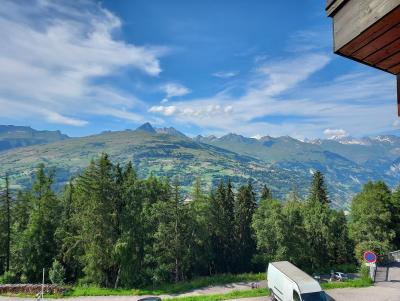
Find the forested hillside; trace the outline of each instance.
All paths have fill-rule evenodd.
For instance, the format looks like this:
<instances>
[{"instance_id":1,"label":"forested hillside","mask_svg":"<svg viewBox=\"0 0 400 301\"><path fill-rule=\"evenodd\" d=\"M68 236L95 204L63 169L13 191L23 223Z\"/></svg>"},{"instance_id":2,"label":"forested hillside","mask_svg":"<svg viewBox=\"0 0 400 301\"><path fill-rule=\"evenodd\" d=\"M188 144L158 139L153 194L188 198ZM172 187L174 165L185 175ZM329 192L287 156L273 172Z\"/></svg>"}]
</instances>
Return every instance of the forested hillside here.
<instances>
[{"instance_id":1,"label":"forested hillside","mask_svg":"<svg viewBox=\"0 0 400 301\"><path fill-rule=\"evenodd\" d=\"M107 152L112 160L121 164L125 164L130 161L136 169L140 178L145 178L152 173L157 176L171 178L179 175L184 195L188 195L192 183L197 177L201 177L207 190L213 187L221 180L229 177L236 186L246 184L251 178L258 192L262 184L267 184L277 197L284 199L294 189L304 198L307 193L307 184L311 179L313 171L320 170L324 173L331 198L331 205L336 208L349 208L351 197L361 190L362 184L371 181L384 180L391 188L395 188L400 181L400 139L395 136L382 136L360 139L348 138L324 140L301 141L287 136L275 138L267 136L257 139L244 137L236 134L229 134L219 138L211 136L190 138L173 128L154 128L147 122L137 129L114 132L109 131L96 135L86 137L65 139L54 134L55 141L38 145L16 148L0 152L0 174L8 174L13 188L31 187L34 171L40 162L55 168L54 187L58 191L68 182L70 177L78 174L94 159L98 158L102 152Z\"/></svg>"},{"instance_id":2,"label":"forested hillside","mask_svg":"<svg viewBox=\"0 0 400 301\"><path fill-rule=\"evenodd\" d=\"M343 212L330 209L330 200L323 175L318 171L314 173L312 181L307 187L307 197L303 199L294 191L284 203L276 198L266 184L261 187L261 194L256 194L253 181L235 187L229 178L221 182L213 189L205 189L200 178L195 180L188 198L183 197L179 178L168 179L151 176L142 180L131 163L122 165L111 162L108 155L103 154L100 158L91 162L80 175L72 178L59 195L53 190L54 172L41 165L37 168L32 189L11 191L7 177L0 200L0 276L0 282L40 282L42 268L47 269L46 282L92 284L107 287L138 287L185 280L198 276L231 273L264 271L269 261L288 260L310 272L329 271L332 267L355 265L365 249L383 252L400 247L400 193L397 189L393 194L383 182L368 182L361 192L353 199L348 220Z\"/></svg>"}]
</instances>

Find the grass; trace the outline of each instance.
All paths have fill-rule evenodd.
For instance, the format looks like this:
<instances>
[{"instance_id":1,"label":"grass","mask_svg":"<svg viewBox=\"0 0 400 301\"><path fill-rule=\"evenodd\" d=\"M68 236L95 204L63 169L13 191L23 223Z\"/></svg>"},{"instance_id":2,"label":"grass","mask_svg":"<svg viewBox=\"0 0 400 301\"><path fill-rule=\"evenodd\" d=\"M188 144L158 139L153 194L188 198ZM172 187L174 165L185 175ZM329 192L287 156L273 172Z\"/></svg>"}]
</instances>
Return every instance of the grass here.
<instances>
[{"instance_id":1,"label":"grass","mask_svg":"<svg viewBox=\"0 0 400 301\"><path fill-rule=\"evenodd\" d=\"M163 284L156 287L158 288L151 287L136 289L111 289L88 286L82 286L72 287L66 294L66 296L92 296L131 295L152 295L177 294L187 292L194 289L237 282L250 281L259 281L265 279L265 274L263 273L256 274L250 273L236 275L228 274L224 274L207 277L201 277L188 281L170 284Z\"/></svg>"},{"instance_id":2,"label":"grass","mask_svg":"<svg viewBox=\"0 0 400 301\"><path fill-rule=\"evenodd\" d=\"M234 291L229 293L223 294L206 295L200 296L182 297L178 297L169 299L165 299L165 300L172 301L214 301L234 299L245 298L265 296L269 296L269 292L268 289L264 288L258 288L258 289L238 291Z\"/></svg>"},{"instance_id":3,"label":"grass","mask_svg":"<svg viewBox=\"0 0 400 301\"><path fill-rule=\"evenodd\" d=\"M330 282L322 283L321 286L323 289L327 289L327 290L331 289L340 288L354 288L367 287L372 285L373 284L372 280L360 278L361 279L354 279L341 282Z\"/></svg>"},{"instance_id":4,"label":"grass","mask_svg":"<svg viewBox=\"0 0 400 301\"><path fill-rule=\"evenodd\" d=\"M74 287L62 296L60 295L45 295L46 298L79 297L77 296L122 296L145 295L150 295L177 294L187 292L196 288L200 288L212 285L220 285L234 282L249 281L257 281L266 279L264 274L243 274L239 275L220 275L209 277L203 277L195 279L191 281L161 286L156 289L109 289L90 286L84 287ZM238 290L223 294L218 294L183 297L178 297L169 298L168 301L214 301L254 297L269 296L269 291L265 288L257 288L259 289ZM358 288L372 286L372 281L368 279L355 279L342 282L332 282L322 283L321 285L324 290L339 288ZM12 296L25 297L33 297L30 295L24 294L12 295Z\"/></svg>"}]
</instances>

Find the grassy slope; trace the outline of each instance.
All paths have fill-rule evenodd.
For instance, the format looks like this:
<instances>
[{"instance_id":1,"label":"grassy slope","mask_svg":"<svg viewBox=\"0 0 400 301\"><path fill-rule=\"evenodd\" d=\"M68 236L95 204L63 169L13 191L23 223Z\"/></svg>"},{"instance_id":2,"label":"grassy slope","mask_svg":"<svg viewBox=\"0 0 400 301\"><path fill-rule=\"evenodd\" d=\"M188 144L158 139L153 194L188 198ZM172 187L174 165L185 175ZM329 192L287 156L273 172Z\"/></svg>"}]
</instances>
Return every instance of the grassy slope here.
<instances>
[{"instance_id":1,"label":"grassy slope","mask_svg":"<svg viewBox=\"0 0 400 301\"><path fill-rule=\"evenodd\" d=\"M191 186L195 178L200 176L208 187L215 184L219 179L230 176L235 184L247 182L250 177L254 178L256 187L265 182L276 189L281 188L283 196L292 188L290 183L297 182L299 187L307 187L308 179L297 173L273 168L270 164L255 159L213 146L196 142L187 138L162 134L150 134L143 132L123 131L121 132L110 132L88 137L71 139L57 142L46 145L38 145L4 152L0 152L0 174L9 173L13 181L22 186L27 186L31 181L33 172L38 163L43 162L49 167L56 167L56 174L59 187L67 181L71 175L76 174L88 165L91 159L96 157L102 152L107 152L114 161L122 163L132 161L135 165L141 177L146 177L152 172L159 176L171 177L176 175L180 176L181 184L187 188Z\"/></svg>"}]
</instances>

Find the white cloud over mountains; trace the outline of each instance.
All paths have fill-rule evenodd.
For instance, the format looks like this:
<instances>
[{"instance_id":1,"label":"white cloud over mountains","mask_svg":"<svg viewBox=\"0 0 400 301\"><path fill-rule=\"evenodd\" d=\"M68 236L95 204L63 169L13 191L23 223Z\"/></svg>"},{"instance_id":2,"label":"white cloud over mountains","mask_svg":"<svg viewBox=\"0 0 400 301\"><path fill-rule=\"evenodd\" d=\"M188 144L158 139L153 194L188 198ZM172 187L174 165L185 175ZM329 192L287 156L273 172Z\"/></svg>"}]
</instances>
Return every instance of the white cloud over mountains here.
<instances>
[{"instance_id":1,"label":"white cloud over mountains","mask_svg":"<svg viewBox=\"0 0 400 301\"><path fill-rule=\"evenodd\" d=\"M231 94L228 89L207 98L195 99L186 99L182 101L170 102L168 108L163 106L153 107L149 111L173 117L176 122L183 124L192 124L205 129L210 133L216 133L237 132L248 136L265 135L281 136L288 135L301 139L308 137L321 137L326 129L346 129L342 132L330 133L332 135L338 134L347 135L347 131L354 135L363 135L376 133L391 128L395 115L395 102L391 101L395 94L394 87L394 79L388 75L371 70L352 72L327 79L321 79L311 80L313 76L328 65L334 56L325 52L311 48L313 51L304 50L300 53L292 54L283 59L271 58L256 62L252 75L245 85L243 94L239 96ZM212 110L213 114L207 113L207 108L219 108ZM224 108L229 108L229 117L225 112Z\"/></svg>"},{"instance_id":2,"label":"white cloud over mountains","mask_svg":"<svg viewBox=\"0 0 400 301\"><path fill-rule=\"evenodd\" d=\"M329 138L327 139L343 138L349 136L349 135L346 130L340 129L325 129L323 133Z\"/></svg>"},{"instance_id":3,"label":"white cloud over mountains","mask_svg":"<svg viewBox=\"0 0 400 301\"><path fill-rule=\"evenodd\" d=\"M122 20L92 1L57 1L37 0L26 3L4 0L0 7L0 39L2 43L0 50L0 106L5 109L0 110L0 116L12 115L19 118L42 117L49 122L77 126L88 124L82 118L86 115L109 115L130 120L141 121L143 117L127 111L141 104L136 98L126 95L110 87L103 87L93 82L99 77L110 76L122 68L132 68L151 76L157 76L161 71L159 59L165 52L164 48L137 46L114 38L114 33L120 29Z\"/></svg>"},{"instance_id":4,"label":"white cloud over mountains","mask_svg":"<svg viewBox=\"0 0 400 301\"><path fill-rule=\"evenodd\" d=\"M290 135L298 138L311 137L330 136L343 134L360 135L375 133L398 125L395 114L395 78L378 71L361 67L354 63L356 71L343 73L342 69L332 67L332 72L319 72L335 63L335 56L326 47L331 38L325 32L301 31L290 36L287 44L299 46L282 52L281 57L272 56L264 49L249 60L255 65L246 72L245 67L234 66L230 69L211 74L215 77L228 80L214 80L216 84L209 89L218 92L207 95L207 86L198 94L181 83L201 87L201 82L193 77L173 79L170 73L168 81L162 84L160 59L169 52L169 48L131 44L117 37L123 22L115 15L97 3L89 0L65 1L33 0L27 5L21 1L3 0L0 7L0 118L11 117L16 120L35 120L72 126L84 126L97 117L111 117L136 123L155 120L160 124L165 122L176 127L193 125L207 133L223 134L229 132L235 132L249 136L263 135ZM143 84L152 93L164 93L164 98L159 105L152 105L138 98L128 89L123 91L113 85L117 81L101 81L127 70L146 78L154 78ZM315 44L309 42L316 40L321 43Z\"/></svg>"}]
</instances>

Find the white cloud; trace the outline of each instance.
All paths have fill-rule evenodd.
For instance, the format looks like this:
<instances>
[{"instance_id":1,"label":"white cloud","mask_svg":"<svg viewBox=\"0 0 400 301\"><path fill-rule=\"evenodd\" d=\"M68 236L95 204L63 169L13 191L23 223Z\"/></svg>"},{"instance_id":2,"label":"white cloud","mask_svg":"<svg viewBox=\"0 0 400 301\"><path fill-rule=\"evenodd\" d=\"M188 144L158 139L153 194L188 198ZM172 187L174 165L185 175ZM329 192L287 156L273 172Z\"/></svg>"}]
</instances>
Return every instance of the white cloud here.
<instances>
[{"instance_id":1,"label":"white cloud","mask_svg":"<svg viewBox=\"0 0 400 301\"><path fill-rule=\"evenodd\" d=\"M130 95L126 96L112 87L94 83L94 79L115 74L122 68L136 70L148 76L157 76L161 71L159 59L167 50L160 47L139 46L127 43L115 38L115 33L121 28L121 20L110 12L93 1L58 1L36 0L27 5L17 1L9 1L5 0L0 7L0 39L2 43L0 50L0 107L11 103L7 111L13 115L21 114L11 108L21 108L25 111L24 115L31 118L40 118L45 115L46 121L77 126L85 125L86 121L66 116L102 114L112 116L117 115L132 121L132 114L121 109L121 105L127 110L144 104ZM0 117L5 116L5 110L0 110ZM46 115L45 111L52 112Z\"/></svg>"},{"instance_id":2,"label":"white cloud","mask_svg":"<svg viewBox=\"0 0 400 301\"><path fill-rule=\"evenodd\" d=\"M183 96L188 94L192 91L191 90L184 86L180 84L176 83L168 83L163 86L162 89L166 94L166 99L173 98L171 97Z\"/></svg>"},{"instance_id":3,"label":"white cloud","mask_svg":"<svg viewBox=\"0 0 400 301\"><path fill-rule=\"evenodd\" d=\"M64 116L60 115L59 113L53 112L48 112L46 115L48 121L53 123L69 125L76 126L83 126L87 124L88 122L83 120L71 118Z\"/></svg>"},{"instance_id":4,"label":"white cloud","mask_svg":"<svg viewBox=\"0 0 400 301\"><path fill-rule=\"evenodd\" d=\"M331 129L327 128L329 129L325 129L323 133L325 133L323 134L329 138L327 139L343 138L349 136L349 133L343 129Z\"/></svg>"},{"instance_id":5,"label":"white cloud","mask_svg":"<svg viewBox=\"0 0 400 301\"><path fill-rule=\"evenodd\" d=\"M240 95L232 95L228 89L207 98L195 99L188 99L178 102L171 102L170 105L176 107L173 115L176 122L186 125L191 124L203 128L208 132L224 133L234 131L251 137L259 134L276 136L289 135L296 137L321 137L324 129L340 129L345 128L355 135L362 135L376 133L392 127L392 118L388 118L396 113L395 104L392 100L395 94L394 87L394 79L388 75L372 70L352 72L327 79L308 80L316 73L328 65L333 56L322 52L306 52L282 60L270 59L260 62L253 75L244 87L244 93ZM209 107L214 109L212 114L206 112ZM225 108L230 112L228 117Z\"/></svg>"},{"instance_id":6,"label":"white cloud","mask_svg":"<svg viewBox=\"0 0 400 301\"><path fill-rule=\"evenodd\" d=\"M233 110L232 106L228 106L214 105L211 104L201 108L194 108L186 107L180 108L174 105L168 106L154 106L149 109L149 112L155 113L159 113L165 116L179 115L182 116L200 118L206 118L214 116L222 117L222 115L227 116L231 114Z\"/></svg>"},{"instance_id":7,"label":"white cloud","mask_svg":"<svg viewBox=\"0 0 400 301\"><path fill-rule=\"evenodd\" d=\"M214 77L225 78L229 78L237 76L240 73L237 71L218 71L220 72L216 72L212 74Z\"/></svg>"},{"instance_id":8,"label":"white cloud","mask_svg":"<svg viewBox=\"0 0 400 301\"><path fill-rule=\"evenodd\" d=\"M149 112L157 113L161 113L162 115L169 116L174 115L177 111L177 107L175 106L154 106L149 109Z\"/></svg>"}]
</instances>

